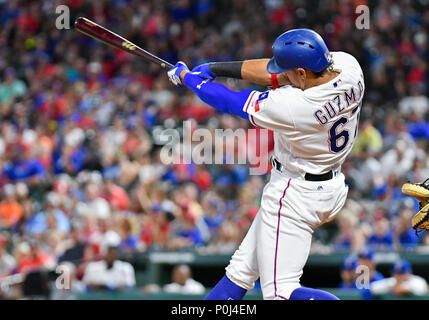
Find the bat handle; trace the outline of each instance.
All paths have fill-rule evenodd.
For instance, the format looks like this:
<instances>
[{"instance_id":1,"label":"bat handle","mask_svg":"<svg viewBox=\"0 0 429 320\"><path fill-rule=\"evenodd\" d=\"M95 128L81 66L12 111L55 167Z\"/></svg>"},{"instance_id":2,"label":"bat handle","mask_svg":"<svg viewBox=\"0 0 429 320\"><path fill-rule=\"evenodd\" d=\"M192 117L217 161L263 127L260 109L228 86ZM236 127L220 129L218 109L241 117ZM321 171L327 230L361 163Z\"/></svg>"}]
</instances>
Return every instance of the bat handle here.
<instances>
[{"instance_id":1,"label":"bat handle","mask_svg":"<svg viewBox=\"0 0 429 320\"><path fill-rule=\"evenodd\" d=\"M159 65L163 68L166 69L170 69L174 67L175 66L167 62L163 62Z\"/></svg>"}]
</instances>

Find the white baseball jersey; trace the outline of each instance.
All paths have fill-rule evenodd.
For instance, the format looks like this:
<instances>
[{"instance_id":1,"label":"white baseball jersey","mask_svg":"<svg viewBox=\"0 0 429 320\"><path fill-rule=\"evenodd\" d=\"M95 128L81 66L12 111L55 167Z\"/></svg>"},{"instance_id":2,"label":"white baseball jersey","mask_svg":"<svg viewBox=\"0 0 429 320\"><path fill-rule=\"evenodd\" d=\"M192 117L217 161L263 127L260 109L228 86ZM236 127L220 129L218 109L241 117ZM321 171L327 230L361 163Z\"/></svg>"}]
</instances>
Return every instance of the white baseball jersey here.
<instances>
[{"instance_id":1,"label":"white baseball jersey","mask_svg":"<svg viewBox=\"0 0 429 320\"><path fill-rule=\"evenodd\" d=\"M357 134L359 113L365 88L363 75L360 65L352 55L342 52L332 52L333 67L340 72L338 76L327 83L304 90L288 85L272 90L261 93L257 91L252 92L245 104L243 110L249 114L250 121L255 125L273 130L275 143L274 155L289 171L303 173L322 174L341 165L351 150Z\"/></svg>"}]
</instances>

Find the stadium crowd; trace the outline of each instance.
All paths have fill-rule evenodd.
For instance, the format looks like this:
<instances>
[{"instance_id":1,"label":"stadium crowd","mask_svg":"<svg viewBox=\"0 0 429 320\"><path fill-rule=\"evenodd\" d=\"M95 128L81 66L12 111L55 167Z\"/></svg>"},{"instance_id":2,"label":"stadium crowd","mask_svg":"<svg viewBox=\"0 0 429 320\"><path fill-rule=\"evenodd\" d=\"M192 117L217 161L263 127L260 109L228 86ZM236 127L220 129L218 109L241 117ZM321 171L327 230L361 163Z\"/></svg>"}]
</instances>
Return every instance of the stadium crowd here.
<instances>
[{"instance_id":1,"label":"stadium crowd","mask_svg":"<svg viewBox=\"0 0 429 320\"><path fill-rule=\"evenodd\" d=\"M358 59L364 71L366 82L366 93L360 117L360 128L355 147L342 168L350 187L348 203L335 222L315 232L313 252L358 251L368 246L375 250L417 250L429 245L429 236L418 238L409 225L418 204L401 194L400 187L404 181L422 181L429 177L429 125L428 48L429 8L424 2L383 0L370 6L370 30L357 30L355 6L369 3L363 0L295 1L285 0L235 1L217 0L128 0L94 1L73 0L55 1L1 0L0 5L0 115L1 119L0 152L0 278L68 261L76 264L78 276L83 280L87 261L101 258L108 248L115 246L124 255L151 250L176 250L192 247L207 253L232 253L243 237L256 213L266 175L248 175L248 165L164 164L160 161L161 142L158 134L165 128L181 128L184 120L192 119L193 128L251 128L250 124L241 119L217 113L197 99L190 91L173 88L169 83L165 71L119 50L115 50L69 29L60 30L55 27L56 7L64 3L70 8L71 22L78 16L84 16L105 25L171 63L182 60L192 67L210 61L239 60L271 56L271 44L278 35L291 28L306 27L314 29L322 35L332 51L347 51ZM243 82L225 81L231 87L265 89ZM273 146L270 135L262 144ZM256 142L248 139L248 148Z\"/></svg>"}]
</instances>

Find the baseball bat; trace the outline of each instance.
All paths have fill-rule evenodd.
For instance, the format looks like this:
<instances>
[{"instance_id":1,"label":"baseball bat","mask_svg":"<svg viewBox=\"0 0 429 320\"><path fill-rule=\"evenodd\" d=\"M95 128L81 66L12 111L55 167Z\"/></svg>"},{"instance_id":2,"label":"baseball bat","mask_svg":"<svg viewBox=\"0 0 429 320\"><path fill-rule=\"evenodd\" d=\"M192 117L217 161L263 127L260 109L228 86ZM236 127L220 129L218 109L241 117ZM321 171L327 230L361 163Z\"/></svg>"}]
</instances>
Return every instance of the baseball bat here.
<instances>
[{"instance_id":1,"label":"baseball bat","mask_svg":"<svg viewBox=\"0 0 429 320\"><path fill-rule=\"evenodd\" d=\"M78 17L75 22L75 29L80 32L99 41L103 42L108 45L118 49L123 50L134 55L141 57L147 61L155 63L159 65L163 68L173 68L173 65L153 54L145 50L128 40L88 19L83 17Z\"/></svg>"}]
</instances>

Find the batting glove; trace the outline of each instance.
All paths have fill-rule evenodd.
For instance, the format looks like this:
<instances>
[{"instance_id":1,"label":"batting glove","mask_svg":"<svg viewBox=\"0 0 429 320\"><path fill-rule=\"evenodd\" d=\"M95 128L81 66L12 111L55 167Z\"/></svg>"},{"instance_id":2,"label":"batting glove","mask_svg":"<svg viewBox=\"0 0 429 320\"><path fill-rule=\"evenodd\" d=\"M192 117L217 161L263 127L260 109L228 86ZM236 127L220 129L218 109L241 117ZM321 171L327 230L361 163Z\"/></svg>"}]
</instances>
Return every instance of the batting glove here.
<instances>
[{"instance_id":1,"label":"batting glove","mask_svg":"<svg viewBox=\"0 0 429 320\"><path fill-rule=\"evenodd\" d=\"M180 75L183 70L189 71L189 70L185 63L181 61L180 61L176 63L176 64L173 68L168 71L168 75L169 79L173 84L177 86L182 85L182 83L180 79Z\"/></svg>"},{"instance_id":2,"label":"batting glove","mask_svg":"<svg viewBox=\"0 0 429 320\"><path fill-rule=\"evenodd\" d=\"M209 80L213 80L217 77L216 76L210 69L210 64L212 63L206 63L195 67L192 71L192 73L202 78L203 79Z\"/></svg>"}]
</instances>

